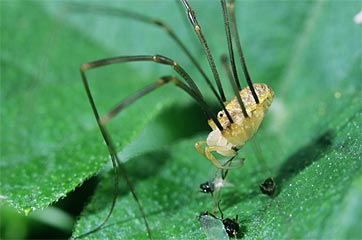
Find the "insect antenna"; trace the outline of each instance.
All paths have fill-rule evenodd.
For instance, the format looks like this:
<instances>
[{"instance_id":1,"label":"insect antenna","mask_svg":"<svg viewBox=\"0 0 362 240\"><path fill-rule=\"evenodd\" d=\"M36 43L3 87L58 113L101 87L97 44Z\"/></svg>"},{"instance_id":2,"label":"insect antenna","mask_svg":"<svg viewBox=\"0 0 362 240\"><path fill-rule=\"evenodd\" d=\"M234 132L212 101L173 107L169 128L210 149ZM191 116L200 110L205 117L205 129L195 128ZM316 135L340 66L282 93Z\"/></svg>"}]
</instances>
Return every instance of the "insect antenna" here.
<instances>
[{"instance_id":1,"label":"insect antenna","mask_svg":"<svg viewBox=\"0 0 362 240\"><path fill-rule=\"evenodd\" d=\"M237 50L239 58L239 60L241 63L244 75L250 90L254 99L257 104L259 104L259 99L256 93L252 83L250 75L247 68L246 63L242 49L239 34L237 29L235 13L234 9L234 0L229 0L229 4L227 6L228 9L230 14L230 19L231 27L236 45ZM225 0L221 0L222 4L225 5Z\"/></svg>"}]
</instances>

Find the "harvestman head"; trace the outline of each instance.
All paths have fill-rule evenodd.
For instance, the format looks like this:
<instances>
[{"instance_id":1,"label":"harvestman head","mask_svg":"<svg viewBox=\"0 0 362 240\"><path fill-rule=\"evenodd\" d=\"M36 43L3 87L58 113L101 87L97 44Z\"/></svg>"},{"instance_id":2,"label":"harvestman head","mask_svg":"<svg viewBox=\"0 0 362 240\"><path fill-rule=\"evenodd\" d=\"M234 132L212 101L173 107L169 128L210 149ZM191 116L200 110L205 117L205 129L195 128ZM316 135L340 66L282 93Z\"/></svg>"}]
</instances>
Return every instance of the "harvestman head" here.
<instances>
[{"instance_id":1,"label":"harvestman head","mask_svg":"<svg viewBox=\"0 0 362 240\"><path fill-rule=\"evenodd\" d=\"M208 123L212 129L206 141L196 143L196 149L214 164L219 169L229 168L229 164L220 163L213 154L214 151L223 156L234 158L241 147L256 133L266 112L272 101L273 92L266 84L252 84L244 59L237 30L234 9L234 1L230 0L226 7L225 0L221 0L229 53L229 61L224 57L222 61L228 73L230 82L233 88L235 96L231 101L227 102L213 58L195 14L187 0L180 0L186 9L187 15L201 44L209 63L218 91L217 91L196 60L175 33L165 24L157 20L135 13L122 10L115 10L102 7L91 10L101 14L107 13L131 19L162 28L174 42L175 41L201 74L215 96L222 110L216 115L205 101L201 92L194 81L184 69L175 61L165 56L159 55L137 55L112 57L82 64L80 70L83 83L96 120L109 152L114 170L115 188L111 209L103 221L94 229L75 238L86 236L99 230L108 220L114 208L118 193L118 169L121 174L137 204L145 225L148 236L151 240L151 231L144 211L123 165L119 160L115 147L106 126L108 121L136 100L168 83L172 83L190 95L200 106L209 118ZM123 100L103 116L99 115L97 107L90 89L86 74L88 70L108 65L136 61L151 62L170 66L181 78L171 75L163 76L153 83L134 93ZM242 90L238 77L234 57L233 41L235 42L240 61L248 87Z\"/></svg>"}]
</instances>

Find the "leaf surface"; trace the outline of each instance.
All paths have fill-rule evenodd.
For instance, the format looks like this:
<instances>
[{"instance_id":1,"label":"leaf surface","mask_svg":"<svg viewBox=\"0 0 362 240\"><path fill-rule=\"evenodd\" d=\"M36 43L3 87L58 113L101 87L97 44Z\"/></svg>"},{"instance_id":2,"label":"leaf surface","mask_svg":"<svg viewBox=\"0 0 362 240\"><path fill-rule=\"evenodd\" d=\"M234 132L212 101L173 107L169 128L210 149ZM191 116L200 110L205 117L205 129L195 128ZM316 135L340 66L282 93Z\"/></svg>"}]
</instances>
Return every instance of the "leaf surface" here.
<instances>
[{"instance_id":1,"label":"leaf surface","mask_svg":"<svg viewBox=\"0 0 362 240\"><path fill-rule=\"evenodd\" d=\"M240 150L239 155L246 158L245 167L230 172L228 179L234 186L223 190L222 207L225 217L233 218L238 215L246 239L335 238L361 238L361 137L361 26L354 23L353 18L359 8L358 1L285 2L241 1L236 4L238 24L249 70L254 81L266 83L275 90L275 101L255 139ZM108 212L113 195L113 176L110 170L108 154L96 125L79 76L79 66L83 63L112 56L146 54L163 54L180 63L195 80L211 104L216 107L214 99L191 63L161 29L129 19L94 12L92 3L82 3L84 10L73 10L69 2L52 3L44 1L26 2L6 1L1 3L1 186L1 201L25 213L44 208L63 197L86 179L101 171L101 181L94 196L78 221L74 235L86 232L99 224ZM213 177L214 167L193 149L194 143L207 137L206 118L193 101L178 89L169 85L139 100L110 122L109 128L137 193L147 214L155 239L199 239L205 236L196 218L201 211L213 209L212 198L198 192L198 185ZM87 71L96 102L103 114L125 97L165 75L175 74L171 68L153 63L130 63ZM130 10L160 19L170 25L193 52L204 69L208 69L206 60L185 15L174 2L126 2L109 2L108 8ZM117 237L131 239L147 238L144 225L133 199L125 185L121 184L116 209L106 226L88 238L100 239ZM211 4L206 12L203 2L191 1L219 68L219 56L227 52L219 3ZM272 175L277 184L277 195L271 198L261 194L258 185Z\"/></svg>"}]
</instances>

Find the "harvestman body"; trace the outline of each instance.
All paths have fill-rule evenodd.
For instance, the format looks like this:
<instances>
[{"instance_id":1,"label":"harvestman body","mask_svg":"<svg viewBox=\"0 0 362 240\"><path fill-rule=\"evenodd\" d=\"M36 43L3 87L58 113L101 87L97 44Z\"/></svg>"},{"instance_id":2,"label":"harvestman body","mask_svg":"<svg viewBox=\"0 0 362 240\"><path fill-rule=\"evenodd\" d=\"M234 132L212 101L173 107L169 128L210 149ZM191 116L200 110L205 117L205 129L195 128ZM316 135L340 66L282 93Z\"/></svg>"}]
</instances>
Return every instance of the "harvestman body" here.
<instances>
[{"instance_id":1,"label":"harvestman body","mask_svg":"<svg viewBox=\"0 0 362 240\"><path fill-rule=\"evenodd\" d=\"M118 193L118 169L129 188L143 218L149 239L151 237L151 231L145 213L129 179L123 165L119 160L113 143L105 125L111 119L134 101L168 83L172 83L186 92L197 102L209 118L208 123L212 130L205 141L200 141L195 144L197 151L202 154L208 159L219 169L230 169L229 164L222 163L212 154L215 152L223 156L234 158L239 150L257 131L273 99L273 91L266 84L253 84L246 67L237 30L234 9L234 1L230 0L227 6L225 0L220 0L222 7L229 53L229 62L224 56L222 62L228 74L235 96L231 101L227 102L215 64L206 40L197 21L195 14L187 0L180 0L186 9L188 17L201 44L209 63L218 91L217 91L196 60L172 30L166 24L139 14L121 10L117 13L124 17L160 27L175 41L201 74L215 96L222 110L216 115L211 110L193 79L189 75L178 63L164 56L156 55L123 56L103 59L82 64L80 68L82 78L86 92L98 125L110 154L114 171L115 186L114 197L110 211L101 224L92 230L76 237L77 238L86 236L99 230L108 220L114 208ZM99 115L86 75L87 70L108 65L136 61L147 61L170 66L181 78L174 76L162 76L155 82L136 92L125 99L103 116ZM240 61L248 86L247 88L241 89L235 64L233 44L232 39L235 42ZM99 8L101 13L106 10Z\"/></svg>"},{"instance_id":2,"label":"harvestman body","mask_svg":"<svg viewBox=\"0 0 362 240\"><path fill-rule=\"evenodd\" d=\"M259 103L257 104L252 97L251 92L249 88L245 88L240 91L240 96L245 106L247 117L244 116L236 96L231 101L226 103L226 108L234 121L232 124L227 117L224 110L220 111L217 116L224 130L219 130L213 120L209 118L208 123L212 129L208 136L206 141L200 141L195 144L195 146L198 152L204 155L218 168L225 168L217 160L212 153L214 151L224 156L233 157L236 155L238 150L251 138L252 138L257 131L273 99L273 91L265 84L254 84L254 88L259 98ZM202 146L206 144L207 145L203 150Z\"/></svg>"}]
</instances>

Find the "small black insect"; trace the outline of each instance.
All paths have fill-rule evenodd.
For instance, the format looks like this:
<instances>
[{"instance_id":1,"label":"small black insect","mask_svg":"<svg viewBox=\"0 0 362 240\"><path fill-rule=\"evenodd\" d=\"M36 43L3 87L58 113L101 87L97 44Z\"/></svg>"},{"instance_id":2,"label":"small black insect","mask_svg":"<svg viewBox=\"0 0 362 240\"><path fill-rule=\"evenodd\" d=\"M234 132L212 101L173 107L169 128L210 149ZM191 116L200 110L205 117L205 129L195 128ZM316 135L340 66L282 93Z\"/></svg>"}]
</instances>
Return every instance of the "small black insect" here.
<instances>
[{"instance_id":1,"label":"small black insect","mask_svg":"<svg viewBox=\"0 0 362 240\"><path fill-rule=\"evenodd\" d=\"M208 181L201 184L200 183L200 188L202 193L209 193L213 196L214 191L219 191L222 187L229 186L231 186L231 184L225 181L226 178L229 171L229 169L228 169L232 163L234 159L234 157L232 157L222 165L226 169L217 169L214 179L212 181ZM240 162L239 166L242 166L244 159L244 158L238 159L239 163Z\"/></svg>"},{"instance_id":2,"label":"small black insect","mask_svg":"<svg viewBox=\"0 0 362 240\"><path fill-rule=\"evenodd\" d=\"M238 215L233 219L228 218L224 218L222 210L221 210L219 202L218 204L218 208L221 215L221 218L217 217L213 214L208 212L209 211L205 211L200 214L198 218L200 222L203 226L207 234L212 232L210 229L213 227L215 227L216 223L211 224L210 217L213 219L221 221L225 231L229 237L237 238L241 235L241 231L240 227L238 223ZM209 220L205 220L208 219L209 219Z\"/></svg>"},{"instance_id":3,"label":"small black insect","mask_svg":"<svg viewBox=\"0 0 362 240\"><path fill-rule=\"evenodd\" d=\"M206 234L211 234L215 235L217 232L219 237L223 235L220 231L224 231L219 226L219 231L214 230L216 229L210 230L218 226L217 224L219 224L213 220L220 221L221 221L222 224L226 233L226 234L224 233L225 237L226 235L227 233L228 237L231 237L236 238L241 235L239 234L241 233L239 224L238 223L238 216L237 216L233 219L227 218L223 219L223 215L221 218L217 217L213 214L208 212L209 211L203 211L198 217L198 219L203 226L204 229ZM210 219L211 216L211 221Z\"/></svg>"},{"instance_id":4,"label":"small black insect","mask_svg":"<svg viewBox=\"0 0 362 240\"><path fill-rule=\"evenodd\" d=\"M200 185L201 192L206 193L210 193L212 195L215 190L215 186L213 182L209 181L206 182L201 184Z\"/></svg>"},{"instance_id":5,"label":"small black insect","mask_svg":"<svg viewBox=\"0 0 362 240\"><path fill-rule=\"evenodd\" d=\"M222 220L224 226L227 233L229 237L233 237L236 238L240 233L240 227L237 221L238 221L238 215L235 215L237 216L233 219L227 218Z\"/></svg>"},{"instance_id":6,"label":"small black insect","mask_svg":"<svg viewBox=\"0 0 362 240\"><path fill-rule=\"evenodd\" d=\"M262 193L268 195L268 196L272 196L275 192L276 188L276 185L272 177L270 177L266 179L263 183L259 185L259 187Z\"/></svg>"}]
</instances>

